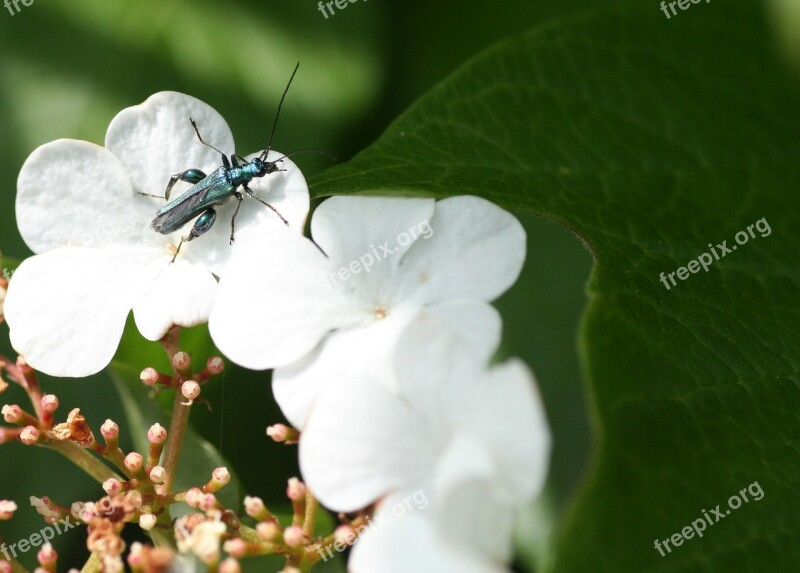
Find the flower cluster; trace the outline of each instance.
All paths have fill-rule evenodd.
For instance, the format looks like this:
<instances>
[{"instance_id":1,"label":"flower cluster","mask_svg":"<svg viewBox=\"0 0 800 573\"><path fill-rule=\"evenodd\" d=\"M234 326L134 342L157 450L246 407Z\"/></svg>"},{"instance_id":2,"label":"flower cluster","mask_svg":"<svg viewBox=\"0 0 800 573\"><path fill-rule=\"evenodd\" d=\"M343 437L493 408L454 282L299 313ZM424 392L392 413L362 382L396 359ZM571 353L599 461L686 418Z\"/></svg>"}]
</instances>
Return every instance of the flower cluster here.
<instances>
[{"instance_id":1,"label":"flower cluster","mask_svg":"<svg viewBox=\"0 0 800 573\"><path fill-rule=\"evenodd\" d=\"M287 529L251 498L247 514L259 520L258 543L236 538L221 509L187 494L187 503L205 512L180 519L179 548L208 562L219 562L221 545L233 558L271 549L289 555L297 565L312 565L322 544L304 517L306 504L320 502L347 518L330 540L354 547L349 568L358 573L405 571L503 572L512 555L511 536L515 509L540 493L547 471L551 437L532 373L518 359L492 365L501 338L502 320L490 303L514 284L524 264L527 237L515 217L484 199L468 196L434 199L387 197L332 197L319 205L312 216L309 238L302 233L309 210L309 194L301 172L285 158L279 172L252 181L250 186L288 219L288 227L259 203L246 201L237 220L237 244L228 245L229 226L219 223L200 239L184 245L173 265L182 232L162 236L147 227L160 203L143 195L162 195L166 180L190 166L209 172L219 165L219 155L197 142L187 117L194 117L206 140L233 154L233 140L227 125L211 107L191 97L166 91L120 113L109 126L105 148L63 139L38 148L27 160L18 179L17 217L24 240L37 254L21 264L9 284L4 310L14 347L32 367L56 376L86 376L107 366L117 347L127 315L132 310L140 334L151 340L163 339L175 327L207 322L215 345L233 362L254 370L273 370L274 396L292 426L274 425L268 432L276 441L297 442L304 482L290 481L288 493L298 517ZM190 376L187 354L173 353L174 379L149 368L141 372L144 384L180 387L187 408L199 394L199 384L222 369L210 361L205 375ZM146 479L139 458L124 465L136 479ZM156 469L161 448L154 446L145 466ZM151 445L166 438L165 428L153 426ZM140 512L142 528L153 528L156 516ZM398 512L421 493L425 505ZM219 207L221 222L237 208L229 203ZM136 559L159 558L137 545ZM115 492L125 485L113 479L103 486Z\"/></svg>"}]
</instances>

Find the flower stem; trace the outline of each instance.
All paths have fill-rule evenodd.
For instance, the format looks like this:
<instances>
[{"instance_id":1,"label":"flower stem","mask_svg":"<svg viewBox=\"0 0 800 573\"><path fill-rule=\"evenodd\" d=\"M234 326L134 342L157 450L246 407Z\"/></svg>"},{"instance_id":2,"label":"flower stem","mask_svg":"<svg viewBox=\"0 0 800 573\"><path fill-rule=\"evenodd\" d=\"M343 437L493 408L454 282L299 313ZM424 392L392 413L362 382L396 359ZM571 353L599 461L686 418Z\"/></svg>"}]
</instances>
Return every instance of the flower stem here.
<instances>
[{"instance_id":1,"label":"flower stem","mask_svg":"<svg viewBox=\"0 0 800 573\"><path fill-rule=\"evenodd\" d=\"M183 405L183 398L180 392L176 392L173 404L173 411L168 432L168 437L164 451L162 465L166 471L166 478L164 484L164 491L168 493L171 492L176 475L177 468L181 447L188 423L191 407Z\"/></svg>"},{"instance_id":2,"label":"flower stem","mask_svg":"<svg viewBox=\"0 0 800 573\"><path fill-rule=\"evenodd\" d=\"M53 440L41 444L42 446L53 450L63 455L101 484L110 478L125 479L86 449L84 449L72 442Z\"/></svg>"},{"instance_id":3,"label":"flower stem","mask_svg":"<svg viewBox=\"0 0 800 573\"><path fill-rule=\"evenodd\" d=\"M314 532L318 507L318 502L309 490L306 491L306 508L303 526L303 531L306 537L312 537Z\"/></svg>"}]
</instances>

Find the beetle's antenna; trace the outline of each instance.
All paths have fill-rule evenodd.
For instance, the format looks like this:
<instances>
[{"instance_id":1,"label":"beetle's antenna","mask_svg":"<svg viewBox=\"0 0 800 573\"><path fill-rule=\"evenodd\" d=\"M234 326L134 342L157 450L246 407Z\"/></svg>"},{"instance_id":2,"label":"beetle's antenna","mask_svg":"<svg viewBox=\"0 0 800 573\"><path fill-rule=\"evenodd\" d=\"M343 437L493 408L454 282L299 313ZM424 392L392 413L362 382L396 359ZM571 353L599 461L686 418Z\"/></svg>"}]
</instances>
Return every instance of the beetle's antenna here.
<instances>
[{"instance_id":1,"label":"beetle's antenna","mask_svg":"<svg viewBox=\"0 0 800 573\"><path fill-rule=\"evenodd\" d=\"M261 159L265 161L271 148L272 141L275 133L281 109L285 98L293 79L299 68L299 61L296 66L284 91L280 101L273 124L267 148L263 153L262 151Z\"/></svg>"},{"instance_id":2,"label":"beetle's antenna","mask_svg":"<svg viewBox=\"0 0 800 573\"><path fill-rule=\"evenodd\" d=\"M276 163L286 158L290 158L295 155L298 155L306 153L314 153L325 156L333 161L338 162L339 158L334 154L324 150L315 148L307 148L305 149L297 150L281 157L277 159L271 163Z\"/></svg>"}]
</instances>

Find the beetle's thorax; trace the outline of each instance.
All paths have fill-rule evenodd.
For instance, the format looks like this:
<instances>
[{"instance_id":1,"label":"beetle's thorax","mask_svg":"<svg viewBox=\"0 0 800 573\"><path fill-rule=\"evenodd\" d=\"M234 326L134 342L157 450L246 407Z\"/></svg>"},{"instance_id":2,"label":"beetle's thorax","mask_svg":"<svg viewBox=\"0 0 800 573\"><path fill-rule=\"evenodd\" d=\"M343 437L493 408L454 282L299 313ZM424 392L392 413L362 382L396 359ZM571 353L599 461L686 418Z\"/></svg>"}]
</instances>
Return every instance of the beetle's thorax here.
<instances>
[{"instance_id":1,"label":"beetle's thorax","mask_svg":"<svg viewBox=\"0 0 800 573\"><path fill-rule=\"evenodd\" d=\"M238 187L240 185L249 183L253 178L261 176L259 172L259 167L253 163L250 162L239 166L229 168L227 174L229 180L233 185Z\"/></svg>"}]
</instances>

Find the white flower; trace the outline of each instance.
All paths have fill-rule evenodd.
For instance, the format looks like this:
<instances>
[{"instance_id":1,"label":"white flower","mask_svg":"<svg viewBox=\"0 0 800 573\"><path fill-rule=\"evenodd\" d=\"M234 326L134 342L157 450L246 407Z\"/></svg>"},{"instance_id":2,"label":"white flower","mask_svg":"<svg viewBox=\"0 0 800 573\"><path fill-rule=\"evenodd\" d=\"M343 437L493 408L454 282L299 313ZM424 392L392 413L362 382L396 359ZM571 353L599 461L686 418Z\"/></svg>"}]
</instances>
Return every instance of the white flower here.
<instances>
[{"instance_id":1,"label":"white flower","mask_svg":"<svg viewBox=\"0 0 800 573\"><path fill-rule=\"evenodd\" d=\"M84 141L58 140L41 146L28 157L19 175L16 214L22 238L37 255L21 264L9 286L4 308L13 346L36 369L57 376L84 376L97 372L109 363L118 345L126 318L132 309L141 335L156 341L173 325L192 326L206 321L212 308L219 275L233 252L255 242L262 248L276 248L263 242L265 228L285 226L271 210L246 197L238 216L235 247L229 245L235 198L217 209L217 222L210 231L191 242L184 243L174 264L170 264L182 235L187 235L192 223L170 235L160 235L149 226L165 200L145 197L136 192L163 196L170 176L195 167L208 174L223 164L220 155L199 142L188 118L194 118L204 139L229 155L234 152L233 136L224 120L213 108L195 98L175 92L159 92L140 105L125 109L110 122L104 148ZM249 186L262 199L272 204L289 222L292 229L301 233L309 206L308 190L302 174L289 160L279 163L285 171L254 179ZM189 188L190 184L180 182L172 189L171 200ZM282 154L271 152L268 160L274 161Z\"/></svg>"},{"instance_id":2,"label":"white flower","mask_svg":"<svg viewBox=\"0 0 800 573\"><path fill-rule=\"evenodd\" d=\"M387 386L383 375L366 373L348 384L347 392L322 392L300 440L300 466L307 485L324 505L336 511L351 512L383 499L374 521L354 550L352 570L357 573L427 570L444 571L501 571L511 556L511 538L514 510L540 492L547 473L551 436L531 372L518 359L488 368L435 316L423 314L409 325L398 342L394 368L394 388ZM423 509L412 510L407 501L414 490L424 491L431 504ZM410 508L398 515L395 508Z\"/></svg>"},{"instance_id":3,"label":"white flower","mask_svg":"<svg viewBox=\"0 0 800 573\"><path fill-rule=\"evenodd\" d=\"M442 317L484 360L489 358L486 341L497 338L501 324L496 312L487 304L515 283L525 259L525 231L512 215L479 197L463 196L443 200L373 197L334 197L321 204L313 215L311 230L314 241L298 237L290 241L279 237L289 234L278 228L273 235L282 245L281 249L242 250L242 257L234 257L220 282L219 299L208 322L214 342L231 360L251 369L274 368L274 393L285 415L297 428L302 428L317 395L324 386L348 378L358 371L386 371L398 336L420 309L426 308ZM243 295L239 287L247 283L253 295Z\"/></svg>"}]
</instances>

